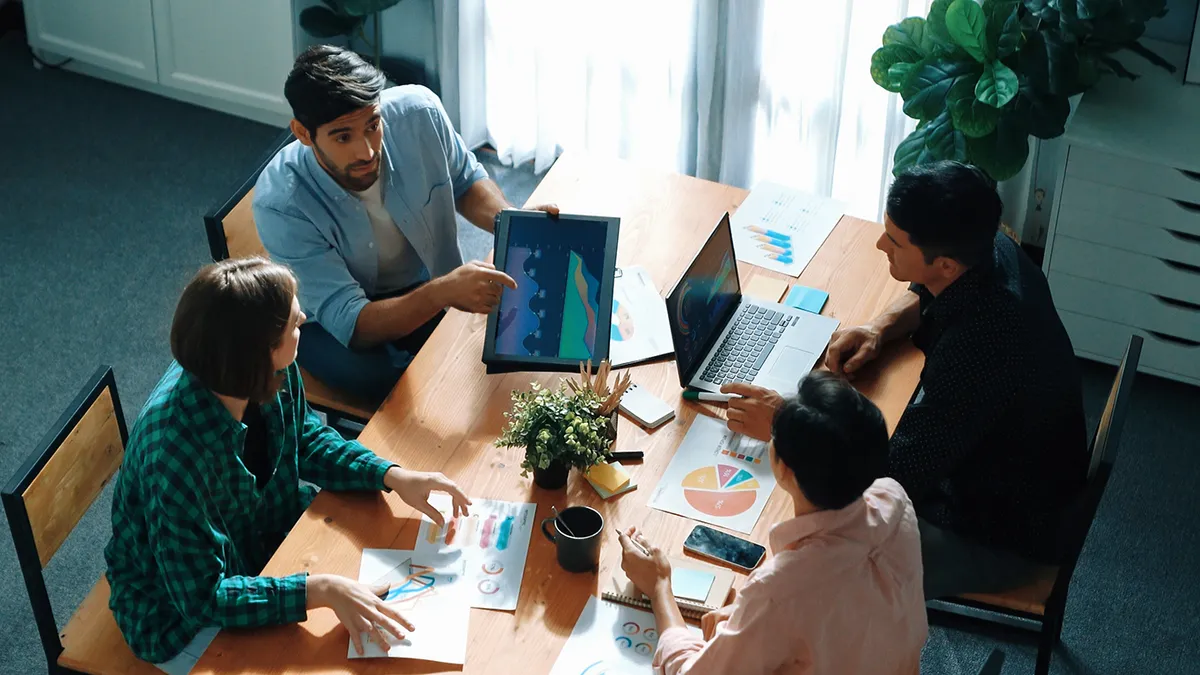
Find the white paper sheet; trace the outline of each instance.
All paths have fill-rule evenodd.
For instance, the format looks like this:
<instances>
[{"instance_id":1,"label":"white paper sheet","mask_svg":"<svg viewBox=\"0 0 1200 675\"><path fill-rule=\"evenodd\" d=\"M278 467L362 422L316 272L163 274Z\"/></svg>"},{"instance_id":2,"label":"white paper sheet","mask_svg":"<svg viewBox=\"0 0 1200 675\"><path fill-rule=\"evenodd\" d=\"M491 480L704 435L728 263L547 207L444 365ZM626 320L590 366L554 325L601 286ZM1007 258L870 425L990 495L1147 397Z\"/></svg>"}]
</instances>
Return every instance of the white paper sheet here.
<instances>
[{"instance_id":1,"label":"white paper sheet","mask_svg":"<svg viewBox=\"0 0 1200 675\"><path fill-rule=\"evenodd\" d=\"M511 610L516 609L536 511L536 504L480 499L473 500L469 517L452 518L452 501L447 494L433 494L429 502L446 518L446 527L437 527L426 517L422 517L415 550L460 558L465 566L470 606L488 609Z\"/></svg>"},{"instance_id":2,"label":"white paper sheet","mask_svg":"<svg viewBox=\"0 0 1200 675\"><path fill-rule=\"evenodd\" d=\"M658 642L658 632L653 614L642 610L599 599L593 596L589 600L554 665L550 675L639 675L652 673L652 658ZM689 625L687 629L698 637L702 635L700 629Z\"/></svg>"},{"instance_id":3,"label":"white paper sheet","mask_svg":"<svg viewBox=\"0 0 1200 675\"><path fill-rule=\"evenodd\" d=\"M757 184L731 217L731 224L738 260L793 276L799 276L828 236L846 210L845 205L834 200L805 193L774 183L765 182Z\"/></svg>"},{"instance_id":4,"label":"white paper sheet","mask_svg":"<svg viewBox=\"0 0 1200 675\"><path fill-rule=\"evenodd\" d=\"M348 647L348 658L376 658L381 657L417 659L461 665L465 663L470 607L467 590L469 581L463 575L463 561L456 557L445 557L405 550L379 549L364 549L359 578L360 582L375 585L387 583L392 587L385 600L416 626L401 642L391 635L390 649L385 653L376 643L367 641L367 634L363 634L364 655L359 657L351 641Z\"/></svg>"},{"instance_id":5,"label":"white paper sheet","mask_svg":"<svg viewBox=\"0 0 1200 675\"><path fill-rule=\"evenodd\" d=\"M777 483L770 466L767 444L730 431L724 420L697 415L649 500L650 507L749 534L752 530Z\"/></svg>"},{"instance_id":6,"label":"white paper sheet","mask_svg":"<svg viewBox=\"0 0 1200 675\"><path fill-rule=\"evenodd\" d=\"M673 352L673 346L665 301L647 270L639 265L619 269L614 288L609 359L615 368L663 356Z\"/></svg>"}]
</instances>

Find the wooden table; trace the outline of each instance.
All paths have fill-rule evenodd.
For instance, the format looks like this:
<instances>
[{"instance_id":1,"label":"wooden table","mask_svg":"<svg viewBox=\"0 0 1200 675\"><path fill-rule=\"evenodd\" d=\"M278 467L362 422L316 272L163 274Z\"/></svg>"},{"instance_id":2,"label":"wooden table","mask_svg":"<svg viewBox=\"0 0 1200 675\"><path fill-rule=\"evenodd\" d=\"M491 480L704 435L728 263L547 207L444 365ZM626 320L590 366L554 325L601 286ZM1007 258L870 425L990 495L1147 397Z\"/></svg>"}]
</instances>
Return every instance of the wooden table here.
<instances>
[{"instance_id":1,"label":"wooden table","mask_svg":"<svg viewBox=\"0 0 1200 675\"><path fill-rule=\"evenodd\" d=\"M528 388L532 381L555 385L560 375L523 373L486 375L481 359L486 317L450 312L359 438L366 446L410 469L444 472L473 497L538 503L537 520L548 516L551 505L588 504L603 513L609 527L637 525L670 552L678 554L694 521L647 508L646 503L697 411L719 416L719 408L682 402L675 363L665 362L633 367L635 382L678 406L676 419L649 434L626 418L619 423L618 450L644 449L646 461L630 466L640 488L605 503L576 471L564 491L543 491L520 475L521 449L497 449L491 444L501 431L512 390ZM604 162L569 153L561 157L532 196L529 203L556 202L564 211L620 216L619 265L645 265L665 296L725 211L734 211L748 193L744 190L620 162ZM550 670L590 594L595 595L620 558L615 536L604 538L600 574L570 574L557 567L553 545L534 531L516 612L472 609L466 673L539 675ZM263 575L284 575L302 571L358 576L362 548L413 548L420 516L392 494L350 495L325 491L318 496L263 571ZM415 660L347 660L348 637L331 610L318 610L305 623L267 629L222 631L193 673L426 673L459 672L457 667ZM830 297L824 312L848 325L864 322L882 310L906 287L889 276L883 255L873 248L882 226L845 216L799 279L799 283L828 290ZM923 359L911 345L898 345L858 378L856 384L882 408L892 429L914 390ZM776 489L750 538L765 544L770 525L788 517L788 497ZM740 263L743 286L752 275L776 273Z\"/></svg>"}]
</instances>

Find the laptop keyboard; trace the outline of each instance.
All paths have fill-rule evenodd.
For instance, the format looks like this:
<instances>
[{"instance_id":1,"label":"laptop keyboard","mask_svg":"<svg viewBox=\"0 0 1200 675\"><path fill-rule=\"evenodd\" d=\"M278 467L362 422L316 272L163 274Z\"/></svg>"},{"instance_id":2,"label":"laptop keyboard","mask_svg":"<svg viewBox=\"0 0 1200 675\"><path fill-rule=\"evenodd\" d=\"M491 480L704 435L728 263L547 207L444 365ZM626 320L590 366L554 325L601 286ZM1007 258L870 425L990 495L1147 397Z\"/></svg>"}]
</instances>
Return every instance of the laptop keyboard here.
<instances>
[{"instance_id":1,"label":"laptop keyboard","mask_svg":"<svg viewBox=\"0 0 1200 675\"><path fill-rule=\"evenodd\" d=\"M774 346L793 317L757 305L743 305L733 319L733 325L701 376L704 381L717 385L733 382L751 382L759 372Z\"/></svg>"}]
</instances>

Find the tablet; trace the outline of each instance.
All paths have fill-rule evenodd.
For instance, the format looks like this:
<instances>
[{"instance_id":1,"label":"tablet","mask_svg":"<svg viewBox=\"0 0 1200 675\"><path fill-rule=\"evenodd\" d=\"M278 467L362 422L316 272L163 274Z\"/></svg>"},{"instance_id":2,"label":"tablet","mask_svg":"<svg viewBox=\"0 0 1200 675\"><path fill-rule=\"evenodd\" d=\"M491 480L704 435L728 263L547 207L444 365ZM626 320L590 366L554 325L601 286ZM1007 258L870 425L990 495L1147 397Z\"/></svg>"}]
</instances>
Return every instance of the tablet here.
<instances>
[{"instance_id":1,"label":"tablet","mask_svg":"<svg viewBox=\"0 0 1200 675\"><path fill-rule=\"evenodd\" d=\"M577 371L580 363L591 359L595 365L609 356L609 350L619 224L619 218L564 214L554 217L543 212L508 209L498 215L495 230L495 266L517 281L517 290L504 288L498 308L488 315L483 361L491 372L532 371Z\"/></svg>"}]
</instances>

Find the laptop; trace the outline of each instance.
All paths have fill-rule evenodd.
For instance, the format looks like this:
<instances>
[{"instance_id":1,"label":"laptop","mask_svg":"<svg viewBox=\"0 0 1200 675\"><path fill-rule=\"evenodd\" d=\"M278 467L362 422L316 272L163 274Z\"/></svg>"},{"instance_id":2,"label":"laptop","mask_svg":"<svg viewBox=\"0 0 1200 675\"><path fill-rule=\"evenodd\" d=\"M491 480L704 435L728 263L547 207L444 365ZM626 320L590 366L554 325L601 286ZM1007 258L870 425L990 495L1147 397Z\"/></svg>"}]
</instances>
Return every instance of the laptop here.
<instances>
[{"instance_id":1,"label":"laptop","mask_svg":"<svg viewBox=\"0 0 1200 675\"><path fill-rule=\"evenodd\" d=\"M716 393L724 383L747 382L774 390L785 396L795 394L800 379L814 367L839 324L838 320L771 302L766 302L741 295L729 214L726 213L666 300L680 381L683 386Z\"/></svg>"}]
</instances>

